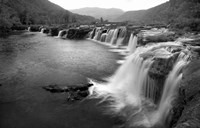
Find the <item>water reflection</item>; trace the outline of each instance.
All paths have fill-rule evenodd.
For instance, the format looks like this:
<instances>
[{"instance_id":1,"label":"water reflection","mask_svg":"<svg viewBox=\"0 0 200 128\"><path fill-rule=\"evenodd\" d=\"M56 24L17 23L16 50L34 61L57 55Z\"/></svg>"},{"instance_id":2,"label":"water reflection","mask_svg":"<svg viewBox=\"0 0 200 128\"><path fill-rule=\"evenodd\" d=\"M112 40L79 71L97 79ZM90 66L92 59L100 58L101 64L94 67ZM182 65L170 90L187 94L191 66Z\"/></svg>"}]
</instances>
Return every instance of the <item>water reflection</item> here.
<instances>
[{"instance_id":1,"label":"water reflection","mask_svg":"<svg viewBox=\"0 0 200 128\"><path fill-rule=\"evenodd\" d=\"M66 94L52 94L43 90L41 87L50 84L57 84L64 86L85 83L87 77L98 79L111 75L118 66L115 62L120 57L113 53L109 52L104 46L88 41L72 41L53 38L40 33L26 33L19 35L13 35L8 38L2 39L0 41L0 84L3 84L0 88L0 127L5 128L26 128L28 127L33 128L37 127L44 128L87 128L106 128L115 127L117 122L115 118L102 114L101 107L97 105L95 100L85 100L81 102L69 103L66 100Z\"/></svg>"}]
</instances>

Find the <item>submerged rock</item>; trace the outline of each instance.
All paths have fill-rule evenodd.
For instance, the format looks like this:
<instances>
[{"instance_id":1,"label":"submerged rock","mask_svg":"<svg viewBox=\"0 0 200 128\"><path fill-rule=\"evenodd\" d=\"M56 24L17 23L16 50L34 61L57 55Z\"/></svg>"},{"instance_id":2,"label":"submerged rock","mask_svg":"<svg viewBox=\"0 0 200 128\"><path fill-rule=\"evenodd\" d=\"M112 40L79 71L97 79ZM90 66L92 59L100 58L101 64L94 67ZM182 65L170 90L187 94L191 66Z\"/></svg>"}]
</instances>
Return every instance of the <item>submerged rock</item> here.
<instances>
[{"instance_id":1,"label":"submerged rock","mask_svg":"<svg viewBox=\"0 0 200 128\"><path fill-rule=\"evenodd\" d=\"M89 94L89 87L93 86L93 84L89 83L87 84L74 85L63 87L59 86L55 84L56 85L50 85L42 87L44 89L51 92L52 93L61 93L66 92L68 94L67 99L69 101L80 100L88 96Z\"/></svg>"}]
</instances>

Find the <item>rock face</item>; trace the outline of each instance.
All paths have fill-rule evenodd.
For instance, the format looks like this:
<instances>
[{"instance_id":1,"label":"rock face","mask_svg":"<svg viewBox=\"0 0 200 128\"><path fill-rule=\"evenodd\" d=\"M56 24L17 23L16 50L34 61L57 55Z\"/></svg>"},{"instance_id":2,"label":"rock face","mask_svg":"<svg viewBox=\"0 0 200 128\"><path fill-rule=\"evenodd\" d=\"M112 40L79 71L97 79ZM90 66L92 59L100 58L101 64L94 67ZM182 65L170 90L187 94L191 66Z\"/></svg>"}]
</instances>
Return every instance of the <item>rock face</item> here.
<instances>
[{"instance_id":1,"label":"rock face","mask_svg":"<svg viewBox=\"0 0 200 128\"><path fill-rule=\"evenodd\" d=\"M58 36L59 30L59 28L50 28L49 31L48 35L51 36Z\"/></svg>"},{"instance_id":2,"label":"rock face","mask_svg":"<svg viewBox=\"0 0 200 128\"><path fill-rule=\"evenodd\" d=\"M39 32L40 30L40 26L30 26L30 31L33 32Z\"/></svg>"},{"instance_id":3,"label":"rock face","mask_svg":"<svg viewBox=\"0 0 200 128\"><path fill-rule=\"evenodd\" d=\"M160 98L162 94L163 90L163 86L166 79L170 71L171 71L179 53L175 53L174 55L169 58L158 58L160 57L154 58L154 61L149 70L148 75L149 79L154 82L155 96L154 102L157 103L160 101ZM149 55L143 55L144 58Z\"/></svg>"},{"instance_id":4,"label":"rock face","mask_svg":"<svg viewBox=\"0 0 200 128\"><path fill-rule=\"evenodd\" d=\"M43 33L48 34L50 30L47 28L45 28L43 32Z\"/></svg>"},{"instance_id":5,"label":"rock face","mask_svg":"<svg viewBox=\"0 0 200 128\"><path fill-rule=\"evenodd\" d=\"M67 34L67 38L70 39L82 39L92 30L88 29L69 29Z\"/></svg>"},{"instance_id":6,"label":"rock face","mask_svg":"<svg viewBox=\"0 0 200 128\"><path fill-rule=\"evenodd\" d=\"M172 121L171 126L174 128L200 128L200 80L199 82L200 74L200 59L195 59L190 63L184 71L183 76L183 80L181 81L181 85L178 98L175 100L175 104L174 104Z\"/></svg>"},{"instance_id":7,"label":"rock face","mask_svg":"<svg viewBox=\"0 0 200 128\"><path fill-rule=\"evenodd\" d=\"M168 75L169 73L172 69L177 57L177 55L175 55L167 59L165 58L155 58L153 63L149 71L149 74L151 78L156 79L162 78Z\"/></svg>"}]
</instances>

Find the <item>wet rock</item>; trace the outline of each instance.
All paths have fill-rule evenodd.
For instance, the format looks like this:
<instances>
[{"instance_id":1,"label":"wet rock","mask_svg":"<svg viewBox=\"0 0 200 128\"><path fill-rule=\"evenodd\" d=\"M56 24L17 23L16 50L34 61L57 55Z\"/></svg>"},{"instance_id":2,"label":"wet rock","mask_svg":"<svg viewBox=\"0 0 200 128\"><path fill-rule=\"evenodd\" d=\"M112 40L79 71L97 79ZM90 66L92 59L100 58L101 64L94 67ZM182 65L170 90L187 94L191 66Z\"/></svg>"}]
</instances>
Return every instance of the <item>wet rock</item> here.
<instances>
[{"instance_id":1,"label":"wet rock","mask_svg":"<svg viewBox=\"0 0 200 128\"><path fill-rule=\"evenodd\" d=\"M45 28L43 32L43 33L48 34L50 30L49 28Z\"/></svg>"},{"instance_id":2,"label":"wet rock","mask_svg":"<svg viewBox=\"0 0 200 128\"><path fill-rule=\"evenodd\" d=\"M53 93L59 93L67 91L68 88L64 88L57 85L50 85L42 87L44 89Z\"/></svg>"},{"instance_id":3,"label":"wet rock","mask_svg":"<svg viewBox=\"0 0 200 128\"><path fill-rule=\"evenodd\" d=\"M63 36L66 35L68 31L69 30L63 30L60 35L61 37L65 37Z\"/></svg>"},{"instance_id":4,"label":"wet rock","mask_svg":"<svg viewBox=\"0 0 200 128\"><path fill-rule=\"evenodd\" d=\"M190 48L193 53L194 51L193 55L198 56L200 56L200 46L189 46L189 48ZM196 54L195 55L195 53L196 53Z\"/></svg>"},{"instance_id":5,"label":"wet rock","mask_svg":"<svg viewBox=\"0 0 200 128\"><path fill-rule=\"evenodd\" d=\"M30 31L33 32L39 32L40 30L40 26L30 26Z\"/></svg>"},{"instance_id":6,"label":"wet rock","mask_svg":"<svg viewBox=\"0 0 200 128\"><path fill-rule=\"evenodd\" d=\"M145 45L149 43L158 43L162 42L175 41L177 37L176 37L174 32L168 31L162 30L164 31L160 30L156 30L158 31L152 30L147 30L149 31L144 31L140 33L140 36L142 36L142 40L138 43L140 43L140 45Z\"/></svg>"},{"instance_id":7,"label":"wet rock","mask_svg":"<svg viewBox=\"0 0 200 128\"><path fill-rule=\"evenodd\" d=\"M48 35L51 36L58 36L59 30L59 28L50 28L49 31Z\"/></svg>"},{"instance_id":8,"label":"wet rock","mask_svg":"<svg viewBox=\"0 0 200 128\"><path fill-rule=\"evenodd\" d=\"M93 39L96 33L96 29L98 28L95 28L92 30L91 39Z\"/></svg>"},{"instance_id":9,"label":"wet rock","mask_svg":"<svg viewBox=\"0 0 200 128\"><path fill-rule=\"evenodd\" d=\"M88 96L89 95L89 91L87 90L82 91L78 90L79 91L70 91L66 93L68 94L67 99L68 101L81 100Z\"/></svg>"},{"instance_id":10,"label":"wet rock","mask_svg":"<svg viewBox=\"0 0 200 128\"><path fill-rule=\"evenodd\" d=\"M184 41L181 43L188 45L196 46L200 46L200 36L199 38L191 40L192 41L185 41L184 43Z\"/></svg>"},{"instance_id":11,"label":"wet rock","mask_svg":"<svg viewBox=\"0 0 200 128\"><path fill-rule=\"evenodd\" d=\"M173 126L173 128L200 128L200 80L199 82L200 74L200 59L195 59L197 60L193 60L185 69L183 75L183 79L181 82L181 86L179 90L179 95L175 102L173 109L174 113L173 114L172 122L171 126ZM178 110L178 114L177 112Z\"/></svg>"},{"instance_id":12,"label":"wet rock","mask_svg":"<svg viewBox=\"0 0 200 128\"><path fill-rule=\"evenodd\" d=\"M179 54L180 53L175 53L172 57L168 58L154 58L154 61L152 65L149 70L149 76L154 79L165 78L169 73L172 69L175 62Z\"/></svg>"},{"instance_id":13,"label":"wet rock","mask_svg":"<svg viewBox=\"0 0 200 128\"><path fill-rule=\"evenodd\" d=\"M56 85L50 85L42 87L44 89L51 92L52 93L61 93L66 92L67 94L67 100L69 101L80 100L88 96L89 94L89 90L88 92L89 87L93 86L93 84L90 83L86 84L74 85L63 87Z\"/></svg>"},{"instance_id":14,"label":"wet rock","mask_svg":"<svg viewBox=\"0 0 200 128\"><path fill-rule=\"evenodd\" d=\"M27 30L29 28L25 25L14 25L14 27L13 25L11 29L14 30Z\"/></svg>"},{"instance_id":15,"label":"wet rock","mask_svg":"<svg viewBox=\"0 0 200 128\"><path fill-rule=\"evenodd\" d=\"M89 29L69 29L67 34L67 38L70 39L82 39L86 37L87 35L91 30Z\"/></svg>"},{"instance_id":16,"label":"wet rock","mask_svg":"<svg viewBox=\"0 0 200 128\"><path fill-rule=\"evenodd\" d=\"M107 29L103 29L105 30L102 30L101 34L102 32L102 34L107 32Z\"/></svg>"},{"instance_id":17,"label":"wet rock","mask_svg":"<svg viewBox=\"0 0 200 128\"><path fill-rule=\"evenodd\" d=\"M154 99L154 103L157 104L160 100L163 90L164 83L169 73L172 69L174 64L176 61L179 54L180 53L174 53L171 57L167 58L158 57L154 58L154 61L150 68L148 74L150 82L151 80L154 84L154 91L155 89L154 95L155 95ZM141 56L145 58L149 58L149 56L155 56L150 54L146 54L148 55L143 55Z\"/></svg>"}]
</instances>

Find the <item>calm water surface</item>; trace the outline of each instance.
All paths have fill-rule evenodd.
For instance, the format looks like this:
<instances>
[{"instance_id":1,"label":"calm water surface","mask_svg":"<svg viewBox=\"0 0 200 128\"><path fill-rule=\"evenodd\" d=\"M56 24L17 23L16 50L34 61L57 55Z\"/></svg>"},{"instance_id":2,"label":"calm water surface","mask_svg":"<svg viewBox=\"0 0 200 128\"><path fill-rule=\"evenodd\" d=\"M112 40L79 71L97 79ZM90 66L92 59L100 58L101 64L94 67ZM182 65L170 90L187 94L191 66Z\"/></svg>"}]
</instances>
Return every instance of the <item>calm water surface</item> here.
<instances>
[{"instance_id":1,"label":"calm water surface","mask_svg":"<svg viewBox=\"0 0 200 128\"><path fill-rule=\"evenodd\" d=\"M25 33L18 35L13 35L5 39L0 39L0 84L3 84L0 87L0 128L112 128L118 125L117 117L115 117L103 114L104 106L97 104L97 101L91 100L86 100L75 102L66 102L66 93L60 94L52 94L42 89L42 87L51 84L56 84L63 86L85 83L87 77L99 80L104 77L109 76L114 72L118 66L115 61L121 57L107 50L108 48L99 44L87 40L77 41L64 40L53 37L49 37L44 34L38 33L25 32Z\"/></svg>"}]
</instances>

